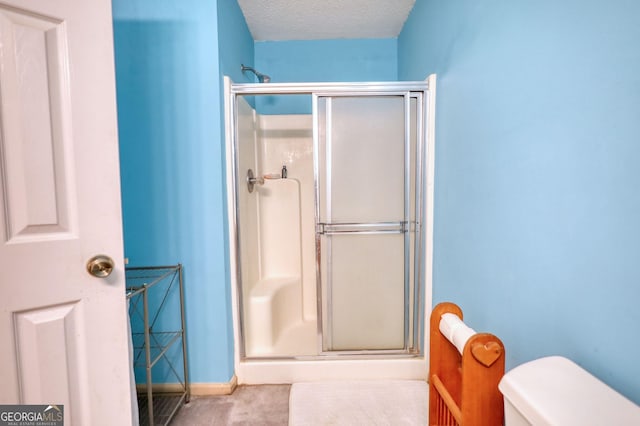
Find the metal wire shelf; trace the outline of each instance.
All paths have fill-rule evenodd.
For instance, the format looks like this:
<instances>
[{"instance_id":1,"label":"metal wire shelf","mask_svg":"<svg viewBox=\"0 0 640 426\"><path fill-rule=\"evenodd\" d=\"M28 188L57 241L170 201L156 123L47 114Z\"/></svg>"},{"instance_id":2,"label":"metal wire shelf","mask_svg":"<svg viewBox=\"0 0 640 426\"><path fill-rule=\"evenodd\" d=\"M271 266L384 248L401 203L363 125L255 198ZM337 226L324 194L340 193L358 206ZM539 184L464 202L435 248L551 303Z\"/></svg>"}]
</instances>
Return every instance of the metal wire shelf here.
<instances>
[{"instance_id":1,"label":"metal wire shelf","mask_svg":"<svg viewBox=\"0 0 640 426\"><path fill-rule=\"evenodd\" d=\"M183 403L189 402L190 397L188 375L185 324L183 279L182 278L182 264L169 266L147 267L127 267L126 272L126 296L129 301L129 314L131 319L134 367L145 367L146 386L138 386L138 399L141 425L167 425ZM170 392L154 392L154 385L152 377L152 369L160 360L164 360L170 374L176 381L169 386ZM179 344L181 350L182 366L176 365L177 361L168 355L169 351ZM179 320L175 318L178 312L170 312L179 310ZM180 301L176 301L176 291Z\"/></svg>"}]
</instances>

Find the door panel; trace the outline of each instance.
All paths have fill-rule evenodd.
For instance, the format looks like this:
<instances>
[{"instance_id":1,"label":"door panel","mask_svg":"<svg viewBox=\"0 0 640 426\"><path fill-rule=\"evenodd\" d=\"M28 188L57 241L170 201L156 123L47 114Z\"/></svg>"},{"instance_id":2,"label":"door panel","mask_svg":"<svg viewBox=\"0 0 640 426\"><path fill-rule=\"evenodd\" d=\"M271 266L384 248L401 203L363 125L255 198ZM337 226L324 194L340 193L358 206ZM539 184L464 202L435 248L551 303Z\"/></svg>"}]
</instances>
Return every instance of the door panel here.
<instances>
[{"instance_id":1,"label":"door panel","mask_svg":"<svg viewBox=\"0 0 640 426\"><path fill-rule=\"evenodd\" d=\"M13 10L0 6L0 33L2 56L2 68L0 72L0 85L2 89L2 135L3 169L6 182L6 193L5 208L8 220L7 231L9 241L17 242L25 238L51 238L51 233L70 232L74 213L69 203L69 194L74 192L65 173L65 154L70 152L71 139L64 131L69 126L69 87L64 77L67 73L64 69L69 59L64 45L67 41L65 28L61 21L41 16L32 16L23 11Z\"/></svg>"},{"instance_id":2,"label":"door panel","mask_svg":"<svg viewBox=\"0 0 640 426\"><path fill-rule=\"evenodd\" d=\"M394 234L367 234L363 235L349 234L327 235L327 246L331 248L331 264L330 268L331 290L331 328L328 334L332 340L326 346L333 350L352 351L377 349L381 350L404 349L404 239L402 233Z\"/></svg>"},{"instance_id":3,"label":"door panel","mask_svg":"<svg viewBox=\"0 0 640 426\"><path fill-rule=\"evenodd\" d=\"M321 217L321 221L333 223L366 223L403 221L404 214L404 97L400 96L379 97L374 95L365 97L336 97L328 99L327 122L326 156L327 184Z\"/></svg>"},{"instance_id":4,"label":"door panel","mask_svg":"<svg viewBox=\"0 0 640 426\"><path fill-rule=\"evenodd\" d=\"M320 277L323 312L323 351L354 351L403 350L407 348L409 324L408 300L409 294L410 240L407 223L410 219L408 154L409 150L408 107L409 93L385 95L317 97L318 143L317 155L318 187L317 239L320 249Z\"/></svg>"},{"instance_id":5,"label":"door panel","mask_svg":"<svg viewBox=\"0 0 640 426\"><path fill-rule=\"evenodd\" d=\"M18 361L19 366L28 366L28 368L19 368L20 383L24 386L21 390L23 399L32 401L59 400L61 389L65 389L68 393L62 396L62 400L68 401L80 399L80 395L70 396L69 392L78 392L82 387L81 379L75 366L83 364L82 356L77 343L77 337L83 334L79 328L82 315L79 303L68 303L68 304L31 310L14 314ZM42 348L46 348L47 356L42 356Z\"/></svg>"},{"instance_id":6,"label":"door panel","mask_svg":"<svg viewBox=\"0 0 640 426\"><path fill-rule=\"evenodd\" d=\"M0 263L0 378L0 404L64 404L65 424L130 424L132 408L123 258L112 35L111 5L109 0L0 0ZM106 278L97 278L86 273L86 261L101 252L116 260L114 272Z\"/></svg>"}]
</instances>

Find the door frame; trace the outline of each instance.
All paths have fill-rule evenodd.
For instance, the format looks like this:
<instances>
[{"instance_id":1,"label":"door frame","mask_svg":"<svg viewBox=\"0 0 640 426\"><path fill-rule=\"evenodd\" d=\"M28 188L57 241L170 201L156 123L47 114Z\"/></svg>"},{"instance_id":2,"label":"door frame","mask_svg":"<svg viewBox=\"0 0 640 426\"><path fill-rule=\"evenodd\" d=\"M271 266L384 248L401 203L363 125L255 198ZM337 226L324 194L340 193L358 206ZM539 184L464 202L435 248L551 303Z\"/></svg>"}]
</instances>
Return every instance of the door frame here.
<instances>
[{"instance_id":1,"label":"door frame","mask_svg":"<svg viewBox=\"0 0 640 426\"><path fill-rule=\"evenodd\" d=\"M398 91L393 89L386 90L375 90L363 92L313 92L312 98L314 157L316 248L317 321L318 327L318 354L323 355L341 355L408 354L420 352L419 325L421 278L423 261L415 261L421 258L423 235L422 227L423 215L422 202L424 185L423 164L423 148L426 137L423 126L424 120L424 102L426 90L415 91ZM334 99L345 98L382 98L380 97L402 98L403 110L403 159L404 163L403 180L403 221L390 223L348 224L334 223L331 214L331 189L332 163L328 157L332 149L332 138L329 132L333 122L328 118ZM403 234L403 250L404 254L403 267L403 349L384 349L374 348L354 350L338 349L325 349L333 340L332 290L333 286L332 265L332 239L327 237L322 250L322 236L357 234ZM415 155L415 172L414 181L415 189L414 222L411 221L411 155ZM411 100L415 99L415 139L414 153L411 144L412 116ZM411 282L411 235L414 235L414 261L413 282ZM320 129L320 116L326 117L324 123L327 128L322 139ZM325 111L322 115L320 99L326 99L323 103ZM324 223L322 218L325 214L329 223ZM323 264L322 255L325 251L326 259ZM321 201L324 197L327 204L323 206ZM326 277L322 276L322 270L326 270ZM324 187L322 180L321 175L325 175ZM325 165L321 166L323 156ZM409 295L413 287L413 296ZM324 173L319 173L322 166Z\"/></svg>"}]
</instances>

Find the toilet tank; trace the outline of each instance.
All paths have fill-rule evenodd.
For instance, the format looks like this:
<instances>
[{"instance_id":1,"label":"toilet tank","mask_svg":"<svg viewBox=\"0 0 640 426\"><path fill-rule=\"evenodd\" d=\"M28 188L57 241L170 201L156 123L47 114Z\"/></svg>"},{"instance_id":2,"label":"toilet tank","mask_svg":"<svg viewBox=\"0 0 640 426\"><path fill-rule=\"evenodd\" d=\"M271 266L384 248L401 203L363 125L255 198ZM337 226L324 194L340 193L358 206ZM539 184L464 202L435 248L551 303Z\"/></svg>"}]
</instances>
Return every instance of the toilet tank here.
<instances>
[{"instance_id":1,"label":"toilet tank","mask_svg":"<svg viewBox=\"0 0 640 426\"><path fill-rule=\"evenodd\" d=\"M499 388L504 396L506 426L547 425L578 426L627 425L640 425L640 407L621 395L570 360L556 355L532 361L521 365L506 373L499 384Z\"/></svg>"}]
</instances>

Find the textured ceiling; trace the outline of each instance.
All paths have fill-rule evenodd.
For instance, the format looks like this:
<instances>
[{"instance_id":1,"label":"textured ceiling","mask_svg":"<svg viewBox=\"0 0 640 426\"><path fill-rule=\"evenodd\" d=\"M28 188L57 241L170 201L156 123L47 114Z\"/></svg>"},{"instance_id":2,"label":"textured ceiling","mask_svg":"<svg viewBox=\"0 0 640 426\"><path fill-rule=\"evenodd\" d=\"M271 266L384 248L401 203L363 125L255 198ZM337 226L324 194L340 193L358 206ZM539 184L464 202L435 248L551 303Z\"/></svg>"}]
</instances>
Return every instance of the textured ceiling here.
<instances>
[{"instance_id":1,"label":"textured ceiling","mask_svg":"<svg viewBox=\"0 0 640 426\"><path fill-rule=\"evenodd\" d=\"M258 41L331 39L344 38L394 38L398 36L416 0L238 0L254 40Z\"/></svg>"}]
</instances>

